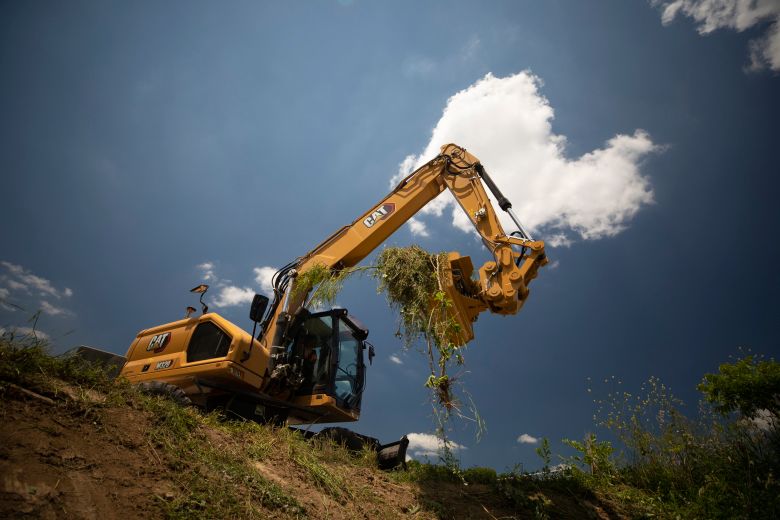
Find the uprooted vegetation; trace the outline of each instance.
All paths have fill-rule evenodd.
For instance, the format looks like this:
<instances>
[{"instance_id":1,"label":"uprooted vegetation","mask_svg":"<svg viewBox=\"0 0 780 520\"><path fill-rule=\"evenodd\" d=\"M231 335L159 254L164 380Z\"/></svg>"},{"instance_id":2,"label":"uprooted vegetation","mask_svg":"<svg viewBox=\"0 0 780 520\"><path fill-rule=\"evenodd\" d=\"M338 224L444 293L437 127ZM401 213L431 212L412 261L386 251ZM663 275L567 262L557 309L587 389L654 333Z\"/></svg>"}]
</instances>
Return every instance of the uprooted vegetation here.
<instances>
[{"instance_id":1,"label":"uprooted vegetation","mask_svg":"<svg viewBox=\"0 0 780 520\"><path fill-rule=\"evenodd\" d=\"M295 284L296 291L311 289L308 304L332 304L347 278L353 275L368 272L377 280L377 292L385 294L390 307L398 313L399 327L396 335L402 340L402 348L408 349L418 347L428 361L430 372L424 383L433 393L434 414L438 421L437 427L441 428L453 412L481 424L479 416L472 404L467 416L463 410L463 400L456 395L455 388L458 379L452 374L452 368L464 364L463 346L455 344L452 340L460 331L460 326L450 313L453 305L443 289L444 272L448 262L447 252L431 253L414 245L407 247L390 247L383 249L377 257L375 265L358 267L332 271L321 265L316 265L299 276Z\"/></svg>"},{"instance_id":2,"label":"uprooted vegetation","mask_svg":"<svg viewBox=\"0 0 780 520\"><path fill-rule=\"evenodd\" d=\"M601 502L589 489L562 481L541 481L515 472L501 475L486 467L461 470L410 461L409 471L382 472L376 469L374 452L353 453L328 441L311 442L295 431L233 420L182 407L164 398L144 395L122 380L112 380L104 371L76 360L50 357L41 343L29 339L15 340L0 338L0 485L0 517L59 518L120 518L135 517L204 518L417 518L543 518L547 516L562 518L626 518L623 507Z\"/></svg>"},{"instance_id":3,"label":"uprooted vegetation","mask_svg":"<svg viewBox=\"0 0 780 520\"><path fill-rule=\"evenodd\" d=\"M397 310L400 320L398 335L402 337L407 348L414 346L417 341L421 340L429 365L430 373L425 385L431 389L447 414L460 405L453 391L453 378L448 370L453 361L458 365L463 365L462 347L453 343L452 339L460 330L460 326L451 314L452 304L443 289L444 271L448 261L447 253L432 254L416 246L405 248L396 247L384 249L377 258L376 275L378 282L378 292L385 294L391 307Z\"/></svg>"}]
</instances>

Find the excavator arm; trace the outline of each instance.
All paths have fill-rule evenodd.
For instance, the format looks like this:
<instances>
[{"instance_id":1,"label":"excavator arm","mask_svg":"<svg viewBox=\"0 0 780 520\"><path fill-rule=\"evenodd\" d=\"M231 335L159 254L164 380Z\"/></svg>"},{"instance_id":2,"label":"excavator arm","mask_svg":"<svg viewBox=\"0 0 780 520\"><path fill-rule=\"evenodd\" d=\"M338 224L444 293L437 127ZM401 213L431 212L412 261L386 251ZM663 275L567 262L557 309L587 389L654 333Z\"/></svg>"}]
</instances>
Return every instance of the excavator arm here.
<instances>
[{"instance_id":1,"label":"excavator arm","mask_svg":"<svg viewBox=\"0 0 780 520\"><path fill-rule=\"evenodd\" d=\"M284 327L290 315L303 306L311 287L299 288L293 293L290 279L318 265L333 270L339 270L355 266L433 199L448 189L468 216L494 259L485 263L479 270L479 280L472 280L472 260L457 253L449 253L450 265L445 270L445 291L453 303L455 320L459 321L461 332L455 343L464 344L473 339L473 322L484 309L499 314L515 314L529 296L528 285L536 276L538 268L547 263L543 242L532 240L511 211L511 203L502 195L477 158L455 144L444 145L439 155L406 177L386 197L349 225L342 227L307 254L280 271L275 280L275 300L264 323L262 338L273 338L272 345L280 345ZM507 210L519 227L518 236L506 235L483 186L483 181L493 193L503 210ZM283 296L284 305L278 305Z\"/></svg>"}]
</instances>

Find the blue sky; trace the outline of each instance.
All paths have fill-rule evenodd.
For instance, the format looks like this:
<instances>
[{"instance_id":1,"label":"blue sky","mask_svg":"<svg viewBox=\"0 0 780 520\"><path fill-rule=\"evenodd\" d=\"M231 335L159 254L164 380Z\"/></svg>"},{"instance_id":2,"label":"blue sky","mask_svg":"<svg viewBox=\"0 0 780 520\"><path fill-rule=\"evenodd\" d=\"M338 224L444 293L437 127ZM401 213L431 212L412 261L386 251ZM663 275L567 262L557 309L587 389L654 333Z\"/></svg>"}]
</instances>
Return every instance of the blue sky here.
<instances>
[{"instance_id":1,"label":"blue sky","mask_svg":"<svg viewBox=\"0 0 780 520\"><path fill-rule=\"evenodd\" d=\"M463 465L537 467L534 445L517 442L520 434L551 438L554 451L563 451L560 438L580 438L594 427L586 380L619 377L629 391L654 374L691 405L696 401L695 383L741 346L771 355L778 355L778 209L780 69L777 2L758 2L753 10L712 11L708 0L661 2L357 2L87 2L53 3L5 2L0 7L0 155L2 182L0 273L1 327L25 327L32 312L43 310L38 325L58 350L85 343L123 354L138 329L179 318L210 263L218 312L249 328L244 292L262 289L255 268L283 266L368 209L389 191L391 178L451 138L481 158L535 234L547 240L551 264L540 272L525 308L515 317L481 316L466 356L468 373L460 374L488 426L480 444L468 424L455 424L453 433ZM418 353L400 351L395 320L370 279L350 280L338 300L367 325L379 355L370 371L361 420L354 429L389 441L407 433L431 433L432 423L425 388L425 361ZM470 253L478 265L488 257L477 241L454 224L444 198L412 228L404 226L387 243Z\"/></svg>"}]
</instances>

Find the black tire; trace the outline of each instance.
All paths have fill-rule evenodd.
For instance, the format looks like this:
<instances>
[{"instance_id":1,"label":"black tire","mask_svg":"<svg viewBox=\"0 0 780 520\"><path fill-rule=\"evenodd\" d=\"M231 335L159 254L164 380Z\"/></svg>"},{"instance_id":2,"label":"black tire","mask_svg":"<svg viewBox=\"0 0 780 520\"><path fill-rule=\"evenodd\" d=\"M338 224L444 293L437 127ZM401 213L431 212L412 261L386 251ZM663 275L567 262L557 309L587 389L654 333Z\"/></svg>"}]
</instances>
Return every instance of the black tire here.
<instances>
[{"instance_id":1,"label":"black tire","mask_svg":"<svg viewBox=\"0 0 780 520\"><path fill-rule=\"evenodd\" d=\"M156 380L152 381L143 382L138 385L141 392L150 395L163 396L173 401L177 404L184 407L192 406L193 404L189 397L184 392L181 388L172 384Z\"/></svg>"}]
</instances>

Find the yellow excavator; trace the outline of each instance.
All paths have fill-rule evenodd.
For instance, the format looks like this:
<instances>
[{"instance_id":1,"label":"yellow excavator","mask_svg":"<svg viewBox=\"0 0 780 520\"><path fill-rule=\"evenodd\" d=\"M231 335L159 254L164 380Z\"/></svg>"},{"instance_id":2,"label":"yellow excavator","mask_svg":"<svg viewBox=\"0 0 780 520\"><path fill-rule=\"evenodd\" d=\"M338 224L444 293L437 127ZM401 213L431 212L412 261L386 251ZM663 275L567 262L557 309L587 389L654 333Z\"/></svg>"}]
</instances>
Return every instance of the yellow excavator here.
<instances>
[{"instance_id":1,"label":"yellow excavator","mask_svg":"<svg viewBox=\"0 0 780 520\"><path fill-rule=\"evenodd\" d=\"M484 310L504 315L517 313L529 295L528 284L547 261L542 241L533 240L512 211L510 202L504 197L476 157L455 144L443 145L440 154L403 179L392 192L352 223L343 227L306 254L278 270L273 278L273 300L256 294L249 312L256 329L251 334L216 313L209 311L202 297L208 287L202 284L191 291L201 294L202 315L194 316L195 308L188 307L187 318L140 331L129 348L120 375L154 393L160 393L206 409L220 409L247 419L289 425L351 422L359 419L367 365L374 358L374 348L367 341L368 329L342 307L313 313L304 306L312 287L294 287L296 277L319 265L335 272L356 266L389 236L447 188L467 214L493 258L480 268L478 279L472 278L473 266L469 257L449 252L449 266L445 267L444 291L453 303L451 314L461 327L455 342L463 345L473 338L473 323ZM403 440L383 446L371 438L355 435L337 437L352 445L366 441L379 450L381 467L391 467L403 462L408 441ZM507 211L519 229L509 235L504 232L483 185L491 191L502 210ZM331 432L344 432L343 428L330 428Z\"/></svg>"}]
</instances>

